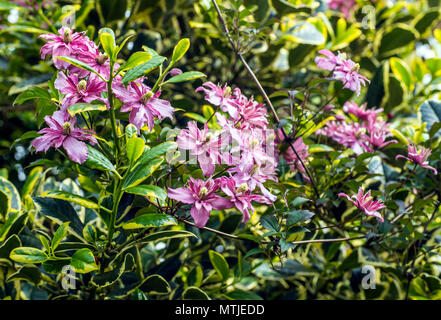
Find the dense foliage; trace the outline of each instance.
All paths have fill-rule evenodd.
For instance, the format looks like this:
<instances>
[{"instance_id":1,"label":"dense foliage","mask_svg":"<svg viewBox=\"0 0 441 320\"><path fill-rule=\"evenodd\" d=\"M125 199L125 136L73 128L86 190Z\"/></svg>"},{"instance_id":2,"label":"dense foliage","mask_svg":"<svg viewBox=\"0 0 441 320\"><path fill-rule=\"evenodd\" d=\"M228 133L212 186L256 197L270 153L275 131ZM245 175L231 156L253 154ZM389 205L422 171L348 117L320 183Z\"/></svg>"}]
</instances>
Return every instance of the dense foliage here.
<instances>
[{"instance_id":1,"label":"dense foliage","mask_svg":"<svg viewBox=\"0 0 441 320\"><path fill-rule=\"evenodd\" d=\"M440 5L439 0L411 1L218 0L107 0L55 1L0 1L0 299L441 299L440 217L441 121L440 83L441 57ZM363 285L368 265L373 276L368 287Z\"/></svg>"}]
</instances>

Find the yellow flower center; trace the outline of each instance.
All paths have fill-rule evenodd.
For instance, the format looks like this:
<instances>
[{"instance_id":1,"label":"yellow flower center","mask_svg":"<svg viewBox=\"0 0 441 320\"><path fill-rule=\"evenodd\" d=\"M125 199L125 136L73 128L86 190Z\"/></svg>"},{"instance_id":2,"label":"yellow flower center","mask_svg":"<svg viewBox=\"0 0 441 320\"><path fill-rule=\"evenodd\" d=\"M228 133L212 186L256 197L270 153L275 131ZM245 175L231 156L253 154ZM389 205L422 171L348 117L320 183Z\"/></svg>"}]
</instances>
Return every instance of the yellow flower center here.
<instances>
[{"instance_id":1,"label":"yellow flower center","mask_svg":"<svg viewBox=\"0 0 441 320\"><path fill-rule=\"evenodd\" d=\"M67 27L64 30L63 37L63 41L66 43L70 43L72 42L71 33L71 29Z\"/></svg>"},{"instance_id":2,"label":"yellow flower center","mask_svg":"<svg viewBox=\"0 0 441 320\"><path fill-rule=\"evenodd\" d=\"M203 187L200 189L199 196L201 198L205 197L208 193L208 189L205 187Z\"/></svg>"},{"instance_id":3,"label":"yellow flower center","mask_svg":"<svg viewBox=\"0 0 441 320\"><path fill-rule=\"evenodd\" d=\"M146 102L154 96L154 93L151 91L150 91L146 93L141 97L143 98L141 98L144 103L148 103Z\"/></svg>"},{"instance_id":4,"label":"yellow flower center","mask_svg":"<svg viewBox=\"0 0 441 320\"><path fill-rule=\"evenodd\" d=\"M65 135L70 135L72 131L71 128L71 124L69 122L65 122L63 125L62 133Z\"/></svg>"},{"instance_id":5,"label":"yellow flower center","mask_svg":"<svg viewBox=\"0 0 441 320\"><path fill-rule=\"evenodd\" d=\"M240 193L248 191L248 185L245 183L241 184L236 190L236 192Z\"/></svg>"},{"instance_id":6,"label":"yellow flower center","mask_svg":"<svg viewBox=\"0 0 441 320\"><path fill-rule=\"evenodd\" d=\"M81 91L86 89L87 83L85 80L81 80L81 82L80 80L77 86L78 91Z\"/></svg>"}]
</instances>

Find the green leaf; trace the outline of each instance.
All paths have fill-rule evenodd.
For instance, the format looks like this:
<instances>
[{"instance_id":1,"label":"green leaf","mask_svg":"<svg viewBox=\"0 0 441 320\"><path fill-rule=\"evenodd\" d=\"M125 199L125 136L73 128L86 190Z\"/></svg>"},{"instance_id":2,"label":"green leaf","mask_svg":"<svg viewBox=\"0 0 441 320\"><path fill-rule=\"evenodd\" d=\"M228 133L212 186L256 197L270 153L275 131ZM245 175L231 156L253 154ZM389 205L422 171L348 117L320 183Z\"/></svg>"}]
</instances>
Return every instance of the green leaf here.
<instances>
[{"instance_id":1,"label":"green leaf","mask_svg":"<svg viewBox=\"0 0 441 320\"><path fill-rule=\"evenodd\" d=\"M51 243L51 247L52 251L56 251L55 250L68 233L68 227L70 223L71 222L64 222L66 223L61 224L57 230L54 235Z\"/></svg>"},{"instance_id":2,"label":"green leaf","mask_svg":"<svg viewBox=\"0 0 441 320\"><path fill-rule=\"evenodd\" d=\"M312 200L301 197L297 197L293 200L292 205L293 207L297 207L309 201L310 201Z\"/></svg>"},{"instance_id":3,"label":"green leaf","mask_svg":"<svg viewBox=\"0 0 441 320\"><path fill-rule=\"evenodd\" d=\"M142 162L142 158L139 163L128 175L123 184L123 190L140 184L158 169L164 160L158 158L146 163Z\"/></svg>"},{"instance_id":4,"label":"green leaf","mask_svg":"<svg viewBox=\"0 0 441 320\"><path fill-rule=\"evenodd\" d=\"M88 158L84 164L85 165L93 169L97 169L105 171L111 171L115 173L120 179L122 179L118 172L116 170L113 165L107 157L99 151L89 145L87 145L88 153Z\"/></svg>"},{"instance_id":5,"label":"green leaf","mask_svg":"<svg viewBox=\"0 0 441 320\"><path fill-rule=\"evenodd\" d=\"M97 238L97 233L96 228L90 223L86 225L83 230L83 236L85 240L91 243L95 243Z\"/></svg>"},{"instance_id":6,"label":"green leaf","mask_svg":"<svg viewBox=\"0 0 441 320\"><path fill-rule=\"evenodd\" d=\"M139 165L141 165L149 162L153 159L162 155L166 154L169 150L173 149L177 146L175 142L167 141L156 146L145 152L144 153L139 160Z\"/></svg>"},{"instance_id":7,"label":"green leaf","mask_svg":"<svg viewBox=\"0 0 441 320\"><path fill-rule=\"evenodd\" d=\"M5 177L0 176L0 189L7 190L9 195L11 196L11 208L15 210L20 211L21 209L21 199L19 194L16 188L11 182L4 178Z\"/></svg>"},{"instance_id":8,"label":"green leaf","mask_svg":"<svg viewBox=\"0 0 441 320\"><path fill-rule=\"evenodd\" d=\"M114 262L115 266L112 270L101 273L98 273L93 276L91 280L92 284L96 286L101 288L109 286L115 283L121 276L125 271L129 270L133 267L134 263L134 259L132 254L129 253L124 256L124 260Z\"/></svg>"},{"instance_id":9,"label":"green leaf","mask_svg":"<svg viewBox=\"0 0 441 320\"><path fill-rule=\"evenodd\" d=\"M100 209L100 206L96 203L86 198L68 192L60 191L47 191L40 195L40 197L45 198L61 199L62 200L69 201L87 208L93 209L98 210L96 209Z\"/></svg>"},{"instance_id":10,"label":"green leaf","mask_svg":"<svg viewBox=\"0 0 441 320\"><path fill-rule=\"evenodd\" d=\"M13 234L5 241L0 245L0 259L9 259L11 251L16 248L20 247L22 244L20 238L15 234Z\"/></svg>"},{"instance_id":11,"label":"green leaf","mask_svg":"<svg viewBox=\"0 0 441 320\"><path fill-rule=\"evenodd\" d=\"M21 137L14 140L10 147L11 150L16 144L17 144L29 139L33 139L40 136L40 134L36 131L29 131L25 133L21 136Z\"/></svg>"},{"instance_id":12,"label":"green leaf","mask_svg":"<svg viewBox=\"0 0 441 320\"><path fill-rule=\"evenodd\" d=\"M41 242L43 246L47 253L48 251L49 255L51 251L51 247L49 241L45 236L41 235L39 236L40 242Z\"/></svg>"},{"instance_id":13,"label":"green leaf","mask_svg":"<svg viewBox=\"0 0 441 320\"><path fill-rule=\"evenodd\" d=\"M175 218L169 215L165 214L155 214L145 214L137 217L123 224L123 229L129 230L132 229L144 228L153 227L160 227L172 225L176 225L177 223Z\"/></svg>"},{"instance_id":14,"label":"green leaf","mask_svg":"<svg viewBox=\"0 0 441 320\"><path fill-rule=\"evenodd\" d=\"M273 232L279 232L280 228L279 225L275 216L265 215L267 216L263 216L260 220L261 225L265 228Z\"/></svg>"},{"instance_id":15,"label":"green leaf","mask_svg":"<svg viewBox=\"0 0 441 320\"><path fill-rule=\"evenodd\" d=\"M71 259L70 265L74 268L75 272L85 274L83 273L88 273L99 269L97 265L96 264L95 259L91 250L87 249L80 249L74 253Z\"/></svg>"},{"instance_id":16,"label":"green leaf","mask_svg":"<svg viewBox=\"0 0 441 320\"><path fill-rule=\"evenodd\" d=\"M40 213L54 221L59 224L70 222L69 228L74 235L81 239L82 231L84 227L76 212L70 204L69 202L63 200L51 198L34 197L33 199L35 203L39 205L40 209Z\"/></svg>"},{"instance_id":17,"label":"green leaf","mask_svg":"<svg viewBox=\"0 0 441 320\"><path fill-rule=\"evenodd\" d=\"M10 254L10 258L15 261L21 263L41 263L47 260L48 256L41 250L35 248L29 247L21 247L13 250Z\"/></svg>"},{"instance_id":18,"label":"green leaf","mask_svg":"<svg viewBox=\"0 0 441 320\"><path fill-rule=\"evenodd\" d=\"M38 181L41 176L43 169L42 167L36 167L32 169L27 178L21 192L21 196L24 198L26 196L31 194L34 190Z\"/></svg>"},{"instance_id":19,"label":"green leaf","mask_svg":"<svg viewBox=\"0 0 441 320\"><path fill-rule=\"evenodd\" d=\"M149 52L139 51L141 52L136 52L132 54L128 60L123 64L122 64L118 70L118 72L124 71L132 69L137 66L148 61L152 58L152 56Z\"/></svg>"},{"instance_id":20,"label":"green leaf","mask_svg":"<svg viewBox=\"0 0 441 320\"><path fill-rule=\"evenodd\" d=\"M216 271L223 280L224 281L228 280L229 274L229 266L227 262L223 256L217 252L212 250L209 250L209 259Z\"/></svg>"},{"instance_id":21,"label":"green leaf","mask_svg":"<svg viewBox=\"0 0 441 320\"><path fill-rule=\"evenodd\" d=\"M161 276L157 274L156 274L148 276L146 279L144 279L142 283L139 287L142 291L151 294L168 294L171 290L169 283Z\"/></svg>"},{"instance_id":22,"label":"green leaf","mask_svg":"<svg viewBox=\"0 0 441 320\"><path fill-rule=\"evenodd\" d=\"M68 109L69 114L73 117L77 114L85 112L96 111L106 111L107 109L106 105L102 104L84 103L76 103L76 104L70 106Z\"/></svg>"},{"instance_id":23,"label":"green leaf","mask_svg":"<svg viewBox=\"0 0 441 320\"><path fill-rule=\"evenodd\" d=\"M52 99L48 91L44 89L37 87L31 87L26 90L18 95L16 99L14 100L13 105L18 104L22 104L27 101L29 100L36 99L44 99L48 100Z\"/></svg>"},{"instance_id":24,"label":"green leaf","mask_svg":"<svg viewBox=\"0 0 441 320\"><path fill-rule=\"evenodd\" d=\"M15 234L19 234L23 229L27 220L28 216L28 214L26 211L25 213L20 215L20 211L16 211L9 215L6 221L3 226L0 227L0 242L4 241L4 239L8 239L11 235Z\"/></svg>"},{"instance_id":25,"label":"green leaf","mask_svg":"<svg viewBox=\"0 0 441 320\"><path fill-rule=\"evenodd\" d=\"M56 57L56 59L62 60L68 62L73 65L80 68L88 71L98 75L105 81L105 79L94 69L85 63L79 60L69 57Z\"/></svg>"},{"instance_id":26,"label":"green leaf","mask_svg":"<svg viewBox=\"0 0 441 320\"><path fill-rule=\"evenodd\" d=\"M158 67L164 62L165 58L166 57L160 56L153 56L150 60L135 67L127 71L122 80L122 83L126 84L148 73Z\"/></svg>"},{"instance_id":27,"label":"green leaf","mask_svg":"<svg viewBox=\"0 0 441 320\"><path fill-rule=\"evenodd\" d=\"M109 28L104 28L100 29L98 34L99 36L100 42L103 48L103 49L109 58L110 58L114 61L116 57L113 57L113 52L116 45L115 40L115 36L113 30Z\"/></svg>"},{"instance_id":28,"label":"green leaf","mask_svg":"<svg viewBox=\"0 0 441 320\"><path fill-rule=\"evenodd\" d=\"M143 238L142 243L150 242L155 241L164 241L170 239L178 238L193 237L197 238L196 235L188 231L182 230L169 230L165 231L162 231L156 232L147 236Z\"/></svg>"},{"instance_id":29,"label":"green leaf","mask_svg":"<svg viewBox=\"0 0 441 320\"><path fill-rule=\"evenodd\" d=\"M321 32L317 30L317 29L312 23L308 22L300 22L292 28L280 38L285 39L293 42L298 43L314 45L320 45L325 42L325 38Z\"/></svg>"},{"instance_id":30,"label":"green leaf","mask_svg":"<svg viewBox=\"0 0 441 320\"><path fill-rule=\"evenodd\" d=\"M427 101L426 101L421 105L420 110L422 117L422 121L426 123L427 123L427 130L431 131L430 130L433 125L438 122L441 122L441 103L431 100Z\"/></svg>"},{"instance_id":31,"label":"green leaf","mask_svg":"<svg viewBox=\"0 0 441 320\"><path fill-rule=\"evenodd\" d=\"M185 39L181 39L174 48L172 56L172 63L174 63L181 59L190 47L190 40L187 38L183 38Z\"/></svg>"},{"instance_id":32,"label":"green leaf","mask_svg":"<svg viewBox=\"0 0 441 320\"><path fill-rule=\"evenodd\" d=\"M209 296L203 291L200 289L196 287L188 287L183 293L182 298L185 300L210 300Z\"/></svg>"},{"instance_id":33,"label":"green leaf","mask_svg":"<svg viewBox=\"0 0 441 320\"><path fill-rule=\"evenodd\" d=\"M174 76L163 83L162 82L161 86L167 83L176 83L193 80L204 77L206 77L206 75L200 72L196 71L188 71L190 72L185 72L178 75Z\"/></svg>"},{"instance_id":34,"label":"green leaf","mask_svg":"<svg viewBox=\"0 0 441 320\"><path fill-rule=\"evenodd\" d=\"M307 210L295 210L287 213L288 215L287 223L288 225L292 225L298 223L298 222L311 219L315 214Z\"/></svg>"},{"instance_id":35,"label":"green leaf","mask_svg":"<svg viewBox=\"0 0 441 320\"><path fill-rule=\"evenodd\" d=\"M127 153L127 157L131 164L133 165L139 158L142 154L143 153L145 144L143 139L135 136L132 136L127 142Z\"/></svg>"},{"instance_id":36,"label":"green leaf","mask_svg":"<svg viewBox=\"0 0 441 320\"><path fill-rule=\"evenodd\" d=\"M9 191L6 189L0 189L0 215L4 217L8 214L11 208L11 197Z\"/></svg>"},{"instance_id":37,"label":"green leaf","mask_svg":"<svg viewBox=\"0 0 441 320\"><path fill-rule=\"evenodd\" d=\"M40 282L42 278L41 272L39 268L37 266L33 265L24 265L16 272L12 274L7 277L7 282L19 280L22 280L30 282L36 285L38 285Z\"/></svg>"},{"instance_id":38,"label":"green leaf","mask_svg":"<svg viewBox=\"0 0 441 320\"><path fill-rule=\"evenodd\" d=\"M198 121L200 123L205 124L207 121L207 119L201 115L196 113L188 112L187 112L183 114L183 115L191 119Z\"/></svg>"},{"instance_id":39,"label":"green leaf","mask_svg":"<svg viewBox=\"0 0 441 320\"><path fill-rule=\"evenodd\" d=\"M225 297L230 300L263 300L263 298L256 294L252 292L235 289L235 290L224 294Z\"/></svg>"},{"instance_id":40,"label":"green leaf","mask_svg":"<svg viewBox=\"0 0 441 320\"><path fill-rule=\"evenodd\" d=\"M384 33L382 36L378 51L381 57L391 56L415 40L417 36L415 30L405 24L400 23L394 24L392 29Z\"/></svg>"},{"instance_id":41,"label":"green leaf","mask_svg":"<svg viewBox=\"0 0 441 320\"><path fill-rule=\"evenodd\" d=\"M396 57L392 57L391 59L390 57L390 64L392 71L400 81L402 81L406 86L408 90L411 90L413 86L412 79L409 66L401 59Z\"/></svg>"},{"instance_id":42,"label":"green leaf","mask_svg":"<svg viewBox=\"0 0 441 320\"><path fill-rule=\"evenodd\" d=\"M311 13L311 6L305 5L304 4L296 5L286 0L271 0L271 2L272 6L276 9L277 13L281 16L292 13L301 13L301 12L309 14Z\"/></svg>"},{"instance_id":43,"label":"green leaf","mask_svg":"<svg viewBox=\"0 0 441 320\"><path fill-rule=\"evenodd\" d=\"M151 185L139 185L137 186L128 188L124 190L125 192L142 196L149 197L153 197L157 198L161 200L165 200L167 197L167 193L161 188L157 186Z\"/></svg>"}]
</instances>

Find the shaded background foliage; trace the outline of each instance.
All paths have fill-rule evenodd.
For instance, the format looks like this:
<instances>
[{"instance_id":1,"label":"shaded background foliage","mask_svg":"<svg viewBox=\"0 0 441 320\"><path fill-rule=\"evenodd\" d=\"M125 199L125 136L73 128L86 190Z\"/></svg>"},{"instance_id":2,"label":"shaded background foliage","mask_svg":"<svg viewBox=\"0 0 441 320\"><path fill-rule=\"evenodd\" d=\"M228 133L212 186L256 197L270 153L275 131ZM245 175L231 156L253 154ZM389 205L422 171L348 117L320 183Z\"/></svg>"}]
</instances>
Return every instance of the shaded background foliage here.
<instances>
[{"instance_id":1,"label":"shaded background foliage","mask_svg":"<svg viewBox=\"0 0 441 320\"><path fill-rule=\"evenodd\" d=\"M325 93L311 91L310 104L317 107L337 92L335 105L340 107L350 99L369 107L383 108L400 143L386 148L380 160L373 158L367 165L362 161L370 156L337 158L341 153L335 145L311 135L308 144L317 146L311 165L324 196L321 204L330 212L329 221L338 223L352 217L353 213L336 196L344 186L356 191L361 183L368 181L375 194L389 193L403 178L403 162L395 161L395 155L411 141L433 148L432 158L440 169L439 133L441 118L441 104L437 102L440 91L441 67L441 30L437 29L440 13L439 1L397 1L392 5L385 1L358 1L352 16L348 20L319 1L281 0L245 0L240 8L232 1L220 1L235 41L273 101L281 118L290 120L289 92L296 96L295 104L302 104L301 88L322 74L313 63L319 49L341 50L362 67L360 72L372 80L365 93L358 97L348 90L340 90L339 83L332 83ZM410 218L399 224L397 233L392 235L391 217L383 224L373 226L366 220L351 227L369 229L368 240L281 248L284 264L269 257L252 242L231 240L194 228L188 228L200 238L166 240L166 245L148 244L133 255L139 254L145 275L160 275L139 288L135 272L123 272L120 281L125 284L108 293L112 298L129 294L134 298L209 298L322 299L404 298L408 278L408 264L414 252L420 255L414 273L419 276L411 282L410 295L414 299L440 298L441 290L438 228L441 224L440 218L430 219L430 233L420 228L438 210L432 198L439 195L440 178L432 178L420 167L409 184L384 202L397 215L407 211ZM16 7L13 2L0 2L0 114L0 164L2 175L22 191L30 177L30 164L40 158L30 151L29 140L22 139L23 132L39 130L44 116L54 112L54 105L42 99L31 100L21 105L12 105L18 94L35 85L46 88L55 71L50 62L41 60L39 51L43 42L37 35L58 29L73 9L76 30L86 30L89 37L96 41L98 29L105 26L113 29L118 43L132 32L133 37L121 53L123 60L146 45L168 58L179 39L186 37L191 41L190 49L181 62L182 71L198 70L206 74L208 81L224 83L239 87L246 95L259 97L257 88L232 50L221 29L210 1L174 0L153 1L147 0L47 1L39 7ZM177 109L174 125L183 127L190 118L203 123L211 114L200 94L193 92L203 82L197 81L167 86L162 95ZM57 184L60 189L83 193L94 192L69 172L70 164L54 152L48 152L44 159L57 161L56 169L46 173L39 188ZM240 215L219 215L211 219L208 226L229 233L263 233L258 217L248 225L240 224ZM311 192L281 164L282 184L273 186L288 203ZM26 298L42 298L62 296L61 290L53 294L41 287L28 285L36 278L22 275ZM361 289L362 266L367 264L377 267L377 287L373 290ZM41 248L37 238L32 239L31 224L23 222L16 227L23 232L20 239ZM0 297L14 296L17 282L12 281L0 291ZM311 239L317 234L298 229L291 240ZM74 209L81 213L84 225L93 220L91 210ZM218 283L224 268L233 270L224 279L230 287ZM347 229L324 232L323 238L334 238ZM208 249L221 251L223 256L218 264ZM413 192L420 192L412 207L406 206L408 199L414 196ZM317 209L316 205L306 202L299 205L302 209ZM27 197L32 191L21 193L24 206L29 205ZM312 229L322 227L319 223L311 222L303 226ZM273 208L258 208L262 216L272 212ZM283 203L277 203L276 212L287 211ZM91 293L85 290L75 294L84 299ZM126 266L135 263L127 257ZM294 188L286 194L287 185ZM37 163L47 167L53 163ZM129 290L138 286L136 294ZM142 201L135 208L143 207Z\"/></svg>"}]
</instances>

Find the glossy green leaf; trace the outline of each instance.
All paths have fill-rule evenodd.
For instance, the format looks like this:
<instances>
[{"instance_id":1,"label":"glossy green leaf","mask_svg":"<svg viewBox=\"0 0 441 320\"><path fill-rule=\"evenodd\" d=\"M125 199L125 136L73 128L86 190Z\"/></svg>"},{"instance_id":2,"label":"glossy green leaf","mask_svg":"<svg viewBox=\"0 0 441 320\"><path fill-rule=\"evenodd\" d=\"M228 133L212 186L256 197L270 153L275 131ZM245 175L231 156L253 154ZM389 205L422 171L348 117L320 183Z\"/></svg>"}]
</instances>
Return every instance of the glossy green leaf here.
<instances>
[{"instance_id":1,"label":"glossy green leaf","mask_svg":"<svg viewBox=\"0 0 441 320\"><path fill-rule=\"evenodd\" d=\"M74 253L71 259L70 265L74 268L75 272L85 274L83 273L88 273L92 271L98 270L98 266L96 264L95 259L92 252L88 249L80 249Z\"/></svg>"},{"instance_id":2,"label":"glossy green leaf","mask_svg":"<svg viewBox=\"0 0 441 320\"><path fill-rule=\"evenodd\" d=\"M152 58L151 54L147 52L141 51L142 52L137 52L133 53L125 63L121 65L119 69L118 68L118 72L124 71L132 69L137 66L148 61Z\"/></svg>"},{"instance_id":3,"label":"glossy green leaf","mask_svg":"<svg viewBox=\"0 0 441 320\"><path fill-rule=\"evenodd\" d=\"M123 224L123 228L128 230L133 229L145 228L152 227L160 227L172 225L176 225L177 223L175 218L169 215L163 214L157 214L151 213L153 214L145 214L137 217Z\"/></svg>"},{"instance_id":4,"label":"glossy green leaf","mask_svg":"<svg viewBox=\"0 0 441 320\"><path fill-rule=\"evenodd\" d=\"M106 111L107 109L106 105L102 104L84 103L77 103L68 107L68 111L69 113L72 117L80 113L94 111Z\"/></svg>"},{"instance_id":5,"label":"glossy green leaf","mask_svg":"<svg viewBox=\"0 0 441 320\"><path fill-rule=\"evenodd\" d=\"M173 149L177 146L175 142L167 141L166 141L154 147L147 151L145 151L139 160L139 165L145 164L149 162L153 159L163 155L167 153L169 150Z\"/></svg>"},{"instance_id":6,"label":"glossy green leaf","mask_svg":"<svg viewBox=\"0 0 441 320\"><path fill-rule=\"evenodd\" d=\"M127 189L127 188L136 186L146 179L158 169L164 160L158 158L150 161L151 162L146 163L139 161L139 164L130 172L125 180L124 179L123 189Z\"/></svg>"},{"instance_id":7,"label":"glossy green leaf","mask_svg":"<svg viewBox=\"0 0 441 320\"><path fill-rule=\"evenodd\" d=\"M21 196L24 197L31 194L34 190L38 181L40 178L43 171L43 167L36 167L32 169L27 178L21 192Z\"/></svg>"},{"instance_id":8,"label":"glossy green leaf","mask_svg":"<svg viewBox=\"0 0 441 320\"><path fill-rule=\"evenodd\" d=\"M66 236L68 232L68 227L70 223L71 222L66 222L62 224L58 227L58 228L54 235L51 243L51 247L52 251L55 251L58 246L61 242Z\"/></svg>"},{"instance_id":9,"label":"glossy green leaf","mask_svg":"<svg viewBox=\"0 0 441 320\"><path fill-rule=\"evenodd\" d=\"M11 197L11 208L17 210L21 210L21 198L19 193L16 188L11 182L4 178L5 177L0 176L0 189L6 189Z\"/></svg>"},{"instance_id":10,"label":"glossy green leaf","mask_svg":"<svg viewBox=\"0 0 441 320\"><path fill-rule=\"evenodd\" d=\"M223 256L219 253L215 251L211 250L210 249L208 253L209 255L209 259L216 271L223 280L224 281L228 280L229 274L229 266L227 262Z\"/></svg>"},{"instance_id":11,"label":"glossy green leaf","mask_svg":"<svg viewBox=\"0 0 441 320\"><path fill-rule=\"evenodd\" d=\"M408 90L411 90L413 86L410 68L402 59L396 57L392 57L391 59L390 57L390 64L392 71L399 80L403 82L406 86Z\"/></svg>"},{"instance_id":12,"label":"glossy green leaf","mask_svg":"<svg viewBox=\"0 0 441 320\"><path fill-rule=\"evenodd\" d=\"M39 87L31 87L19 94L15 100L14 101L13 105L18 104L22 104L27 101L29 100L36 99L45 99L50 101L51 97L48 91Z\"/></svg>"},{"instance_id":13,"label":"glossy green leaf","mask_svg":"<svg viewBox=\"0 0 441 320\"><path fill-rule=\"evenodd\" d=\"M185 300L210 300L209 296L202 290L196 287L188 287L183 293L182 298Z\"/></svg>"},{"instance_id":14,"label":"glossy green leaf","mask_svg":"<svg viewBox=\"0 0 441 320\"><path fill-rule=\"evenodd\" d=\"M153 197L157 198L161 200L165 200L167 197L167 193L161 188L157 186L151 185L139 185L137 186L124 189L125 192L138 195L149 197Z\"/></svg>"},{"instance_id":15,"label":"glossy green leaf","mask_svg":"<svg viewBox=\"0 0 441 320\"><path fill-rule=\"evenodd\" d=\"M48 191L40 195L40 197L47 198L59 199L72 202L87 208L94 209L99 209L100 207L97 203L93 201L83 197L68 192L60 191Z\"/></svg>"},{"instance_id":16,"label":"glossy green leaf","mask_svg":"<svg viewBox=\"0 0 441 320\"><path fill-rule=\"evenodd\" d=\"M111 171L121 178L116 170L113 165L107 157L99 151L89 145L87 145L88 153L88 157L85 163L83 164L93 169L97 169L105 171Z\"/></svg>"},{"instance_id":17,"label":"glossy green leaf","mask_svg":"<svg viewBox=\"0 0 441 320\"><path fill-rule=\"evenodd\" d=\"M127 142L126 153L127 157L132 165L137 161L142 154L143 153L145 144L143 139L135 136L132 136Z\"/></svg>"},{"instance_id":18,"label":"glossy green leaf","mask_svg":"<svg viewBox=\"0 0 441 320\"><path fill-rule=\"evenodd\" d=\"M178 75L174 76L163 83L160 85L163 85L167 83L176 83L193 80L200 78L206 77L206 75L200 72L196 71L188 71L190 72L185 72Z\"/></svg>"},{"instance_id":19,"label":"glossy green leaf","mask_svg":"<svg viewBox=\"0 0 441 320\"><path fill-rule=\"evenodd\" d=\"M73 65L77 67L88 71L98 75L101 77L102 77L97 71L85 63L79 60L69 57L56 57L56 59L62 60L68 62Z\"/></svg>"},{"instance_id":20,"label":"glossy green leaf","mask_svg":"<svg viewBox=\"0 0 441 320\"><path fill-rule=\"evenodd\" d=\"M17 262L24 263L41 263L47 260L48 256L41 250L35 248L29 247L21 247L13 250L10 254L10 258L15 261Z\"/></svg>"},{"instance_id":21,"label":"glossy green leaf","mask_svg":"<svg viewBox=\"0 0 441 320\"><path fill-rule=\"evenodd\" d=\"M122 83L127 84L127 83L137 79L142 76L145 75L151 71L158 67L164 62L165 58L166 57L158 56L153 56L151 59L127 71L122 80Z\"/></svg>"},{"instance_id":22,"label":"glossy green leaf","mask_svg":"<svg viewBox=\"0 0 441 320\"><path fill-rule=\"evenodd\" d=\"M113 57L113 52L116 45L115 40L115 36L113 30L109 28L103 28L99 30L99 37L101 45L102 45L103 49L108 56L109 57Z\"/></svg>"},{"instance_id":23,"label":"glossy green leaf","mask_svg":"<svg viewBox=\"0 0 441 320\"><path fill-rule=\"evenodd\" d=\"M39 268L36 266L31 264L29 265L25 265L21 267L16 272L11 274L7 277L7 282L11 281L22 280L30 282L36 285L39 284L42 278L41 272Z\"/></svg>"},{"instance_id":24,"label":"glossy green leaf","mask_svg":"<svg viewBox=\"0 0 441 320\"><path fill-rule=\"evenodd\" d=\"M190 41L188 38L184 38L183 40L182 38L174 48L172 56L172 63L174 63L181 59L185 54L189 48L190 46Z\"/></svg>"},{"instance_id":25,"label":"glossy green leaf","mask_svg":"<svg viewBox=\"0 0 441 320\"><path fill-rule=\"evenodd\" d=\"M88 224L84 227L83 232L83 236L85 240L91 243L94 243L97 239L97 232L95 227L91 224Z\"/></svg>"}]
</instances>

